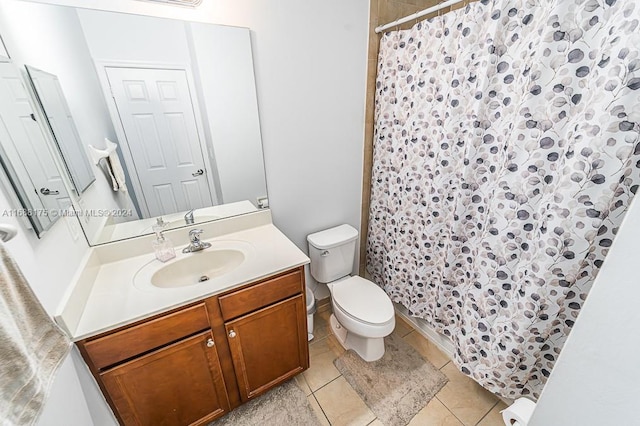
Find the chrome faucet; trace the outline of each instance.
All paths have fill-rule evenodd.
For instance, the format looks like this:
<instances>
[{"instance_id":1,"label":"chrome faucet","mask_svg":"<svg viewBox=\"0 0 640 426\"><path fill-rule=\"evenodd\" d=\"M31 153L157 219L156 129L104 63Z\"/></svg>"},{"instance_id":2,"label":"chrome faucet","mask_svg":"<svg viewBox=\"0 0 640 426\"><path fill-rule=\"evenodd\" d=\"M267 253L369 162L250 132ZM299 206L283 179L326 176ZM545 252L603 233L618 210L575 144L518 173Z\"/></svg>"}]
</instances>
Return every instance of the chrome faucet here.
<instances>
[{"instance_id":1,"label":"chrome faucet","mask_svg":"<svg viewBox=\"0 0 640 426\"><path fill-rule=\"evenodd\" d=\"M204 231L201 229L193 229L189 231L190 244L181 251L184 253L191 253L203 250L207 248L211 247L211 243L205 242L200 241L200 235Z\"/></svg>"},{"instance_id":2,"label":"chrome faucet","mask_svg":"<svg viewBox=\"0 0 640 426\"><path fill-rule=\"evenodd\" d=\"M194 209L190 209L185 215L184 218L187 225L192 224L194 224Z\"/></svg>"}]
</instances>

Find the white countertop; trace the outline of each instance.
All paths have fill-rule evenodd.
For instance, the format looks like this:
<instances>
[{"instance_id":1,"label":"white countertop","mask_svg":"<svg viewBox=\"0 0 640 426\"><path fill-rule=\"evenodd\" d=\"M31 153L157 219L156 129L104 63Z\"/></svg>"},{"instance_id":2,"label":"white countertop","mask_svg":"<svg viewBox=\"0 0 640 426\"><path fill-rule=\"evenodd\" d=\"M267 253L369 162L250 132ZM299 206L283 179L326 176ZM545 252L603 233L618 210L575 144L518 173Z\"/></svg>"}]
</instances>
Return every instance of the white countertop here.
<instances>
[{"instance_id":1,"label":"white countertop","mask_svg":"<svg viewBox=\"0 0 640 426\"><path fill-rule=\"evenodd\" d=\"M67 297L66 304L86 302L83 307L77 306L63 306L61 314L56 316L56 320L66 329L74 342L154 315L293 268L309 263L309 258L271 223L203 240L212 243L212 248L206 250L214 250L239 241L247 248L245 261L230 272L205 282L180 288L156 288L150 285L142 286L134 286L133 280L135 275L142 267L150 262L155 262L159 265L167 265L188 256L197 256L207 251L185 254L181 253L182 245L176 247L176 258L164 264L156 260L153 253L148 253L98 265L92 260L87 261L85 267L93 268L91 288L81 290L87 294L83 297ZM74 321L65 321L65 311L79 311L82 310L76 327L68 325ZM82 279L82 273L77 275Z\"/></svg>"}]
</instances>

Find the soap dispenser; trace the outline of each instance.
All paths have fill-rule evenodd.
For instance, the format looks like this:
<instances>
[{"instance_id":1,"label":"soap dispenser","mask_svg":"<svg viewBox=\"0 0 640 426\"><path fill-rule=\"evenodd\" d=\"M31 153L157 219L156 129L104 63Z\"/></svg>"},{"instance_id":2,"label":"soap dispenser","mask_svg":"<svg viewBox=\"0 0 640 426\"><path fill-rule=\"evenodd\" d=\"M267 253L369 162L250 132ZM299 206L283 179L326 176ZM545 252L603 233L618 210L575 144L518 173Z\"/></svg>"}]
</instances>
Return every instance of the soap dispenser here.
<instances>
[{"instance_id":1,"label":"soap dispenser","mask_svg":"<svg viewBox=\"0 0 640 426\"><path fill-rule=\"evenodd\" d=\"M172 244L170 240L163 235L164 228L166 227L166 224L161 217L159 217L156 224L152 226L152 228L156 235L156 240L152 242L152 246L154 250L156 258L162 262L165 262L171 259L175 258L176 254Z\"/></svg>"}]
</instances>

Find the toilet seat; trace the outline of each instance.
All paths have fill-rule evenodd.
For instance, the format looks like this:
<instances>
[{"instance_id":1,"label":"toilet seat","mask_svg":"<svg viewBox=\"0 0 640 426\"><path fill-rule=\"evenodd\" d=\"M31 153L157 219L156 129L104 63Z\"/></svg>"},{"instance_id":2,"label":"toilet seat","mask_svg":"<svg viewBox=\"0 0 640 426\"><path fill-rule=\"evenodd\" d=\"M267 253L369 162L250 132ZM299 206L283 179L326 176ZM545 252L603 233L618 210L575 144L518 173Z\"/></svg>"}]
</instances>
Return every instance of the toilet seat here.
<instances>
[{"instance_id":1,"label":"toilet seat","mask_svg":"<svg viewBox=\"0 0 640 426\"><path fill-rule=\"evenodd\" d=\"M338 308L346 315L357 321L371 325L385 325L391 321L394 321L394 310L393 305L387 294L378 286L372 282L358 276L354 276L333 284L332 295L333 301Z\"/></svg>"}]
</instances>

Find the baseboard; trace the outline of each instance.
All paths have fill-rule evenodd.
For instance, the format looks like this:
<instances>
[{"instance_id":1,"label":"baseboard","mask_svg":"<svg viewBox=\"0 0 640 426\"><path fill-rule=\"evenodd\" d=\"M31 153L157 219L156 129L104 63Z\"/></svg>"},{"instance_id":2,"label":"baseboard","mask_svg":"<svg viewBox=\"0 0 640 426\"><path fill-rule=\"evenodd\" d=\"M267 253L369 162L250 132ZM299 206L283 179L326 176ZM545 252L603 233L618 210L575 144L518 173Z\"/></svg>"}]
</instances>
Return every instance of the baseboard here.
<instances>
[{"instance_id":1,"label":"baseboard","mask_svg":"<svg viewBox=\"0 0 640 426\"><path fill-rule=\"evenodd\" d=\"M331 300L330 296L319 300L316 300L316 312L320 313L323 312L327 311L331 309Z\"/></svg>"},{"instance_id":2,"label":"baseboard","mask_svg":"<svg viewBox=\"0 0 640 426\"><path fill-rule=\"evenodd\" d=\"M397 315L401 317L415 329L419 333L435 345L450 359L452 359L455 352L454 346L449 338L439 333L423 319L410 316L407 309L400 304L394 303L394 307Z\"/></svg>"}]
</instances>

